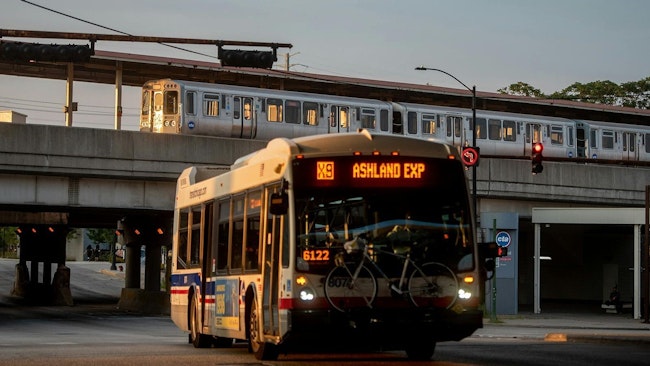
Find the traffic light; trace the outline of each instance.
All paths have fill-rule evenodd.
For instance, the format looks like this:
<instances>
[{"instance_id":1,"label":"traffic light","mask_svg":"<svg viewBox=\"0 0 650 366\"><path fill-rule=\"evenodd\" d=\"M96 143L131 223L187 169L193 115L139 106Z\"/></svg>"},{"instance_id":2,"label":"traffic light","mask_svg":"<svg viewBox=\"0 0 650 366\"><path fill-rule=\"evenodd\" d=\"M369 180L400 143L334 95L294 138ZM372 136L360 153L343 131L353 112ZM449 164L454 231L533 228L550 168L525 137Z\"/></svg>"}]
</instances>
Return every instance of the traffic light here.
<instances>
[{"instance_id":1,"label":"traffic light","mask_svg":"<svg viewBox=\"0 0 650 366\"><path fill-rule=\"evenodd\" d=\"M543 172L543 167L542 163L543 159L543 147L542 143L538 142L533 144L532 151L532 156L531 163L532 165L531 170L533 175Z\"/></svg>"},{"instance_id":2,"label":"traffic light","mask_svg":"<svg viewBox=\"0 0 650 366\"><path fill-rule=\"evenodd\" d=\"M61 62L89 62L91 57L94 53L94 49L87 45L76 45L72 44L66 45L29 43L17 42L6 42L2 41L0 44L0 59L8 61L38 61Z\"/></svg>"},{"instance_id":3,"label":"traffic light","mask_svg":"<svg viewBox=\"0 0 650 366\"><path fill-rule=\"evenodd\" d=\"M218 55L222 66L237 67L265 68L270 69L275 61L277 61L277 54L273 51L242 50L226 50L219 47Z\"/></svg>"},{"instance_id":4,"label":"traffic light","mask_svg":"<svg viewBox=\"0 0 650 366\"><path fill-rule=\"evenodd\" d=\"M485 243L482 243L480 247L481 251L481 256L486 259L489 259L499 257L504 257L508 255L508 248L503 246L498 245L496 242L489 242Z\"/></svg>"}]
</instances>

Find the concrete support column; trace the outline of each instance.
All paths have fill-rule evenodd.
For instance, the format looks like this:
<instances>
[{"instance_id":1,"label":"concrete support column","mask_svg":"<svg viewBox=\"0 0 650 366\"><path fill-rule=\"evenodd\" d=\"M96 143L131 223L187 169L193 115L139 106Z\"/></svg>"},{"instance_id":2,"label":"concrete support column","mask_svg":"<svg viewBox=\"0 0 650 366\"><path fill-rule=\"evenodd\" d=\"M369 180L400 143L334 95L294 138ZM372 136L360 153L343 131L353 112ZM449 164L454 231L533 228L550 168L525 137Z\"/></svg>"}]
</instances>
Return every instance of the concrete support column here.
<instances>
[{"instance_id":1,"label":"concrete support column","mask_svg":"<svg viewBox=\"0 0 650 366\"><path fill-rule=\"evenodd\" d=\"M137 243L128 243L127 246L125 262L126 269L125 272L125 288L141 288L140 281L141 263L140 265L141 249L141 245Z\"/></svg>"},{"instance_id":2,"label":"concrete support column","mask_svg":"<svg viewBox=\"0 0 650 366\"><path fill-rule=\"evenodd\" d=\"M145 266L144 289L147 291L160 291L161 255L160 256L161 245L159 241L157 241L148 243L145 247Z\"/></svg>"}]
</instances>

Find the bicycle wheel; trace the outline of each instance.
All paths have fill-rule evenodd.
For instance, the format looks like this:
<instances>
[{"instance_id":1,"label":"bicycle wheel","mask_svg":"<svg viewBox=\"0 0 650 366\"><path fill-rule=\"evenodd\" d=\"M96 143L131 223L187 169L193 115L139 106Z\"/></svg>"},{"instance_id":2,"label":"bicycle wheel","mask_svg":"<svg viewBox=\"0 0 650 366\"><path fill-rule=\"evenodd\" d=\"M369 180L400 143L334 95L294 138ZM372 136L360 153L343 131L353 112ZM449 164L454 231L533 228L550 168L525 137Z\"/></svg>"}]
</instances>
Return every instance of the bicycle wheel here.
<instances>
[{"instance_id":1,"label":"bicycle wheel","mask_svg":"<svg viewBox=\"0 0 650 366\"><path fill-rule=\"evenodd\" d=\"M356 264L346 264L344 265L335 267L330 271L325 280L324 287L325 296L330 305L335 309L341 312L355 308L366 307L371 307L377 291L377 284L374 276L367 267L362 265L357 277L353 279L353 271Z\"/></svg>"},{"instance_id":2,"label":"bicycle wheel","mask_svg":"<svg viewBox=\"0 0 650 366\"><path fill-rule=\"evenodd\" d=\"M408 291L411 302L418 307L442 308L449 309L455 302L458 295L458 283L457 278L452 270L443 264L436 262L429 262L417 267L411 274L408 284Z\"/></svg>"}]
</instances>

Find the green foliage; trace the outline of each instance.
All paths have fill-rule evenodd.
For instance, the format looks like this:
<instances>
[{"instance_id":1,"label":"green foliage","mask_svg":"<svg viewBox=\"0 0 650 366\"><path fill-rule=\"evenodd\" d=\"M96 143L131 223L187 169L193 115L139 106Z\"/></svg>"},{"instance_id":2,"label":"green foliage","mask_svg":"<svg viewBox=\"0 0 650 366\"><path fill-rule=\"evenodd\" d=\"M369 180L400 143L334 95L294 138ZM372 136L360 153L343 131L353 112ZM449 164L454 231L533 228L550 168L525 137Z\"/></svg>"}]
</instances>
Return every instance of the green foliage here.
<instances>
[{"instance_id":1,"label":"green foliage","mask_svg":"<svg viewBox=\"0 0 650 366\"><path fill-rule=\"evenodd\" d=\"M115 241L115 231L111 229L89 229L86 233L87 237L95 244L104 244L102 243L113 244Z\"/></svg>"},{"instance_id":2,"label":"green foliage","mask_svg":"<svg viewBox=\"0 0 650 366\"><path fill-rule=\"evenodd\" d=\"M504 88L498 89L498 93L541 98L571 100L588 103L604 104L644 109L650 108L650 76L639 81L617 84L609 80L584 83L577 82L560 91L557 91L547 95L527 83L518 82Z\"/></svg>"},{"instance_id":3,"label":"green foliage","mask_svg":"<svg viewBox=\"0 0 650 366\"><path fill-rule=\"evenodd\" d=\"M16 249L19 243L19 239L16 233L16 227L0 227L0 256L10 258L16 258Z\"/></svg>"}]
</instances>

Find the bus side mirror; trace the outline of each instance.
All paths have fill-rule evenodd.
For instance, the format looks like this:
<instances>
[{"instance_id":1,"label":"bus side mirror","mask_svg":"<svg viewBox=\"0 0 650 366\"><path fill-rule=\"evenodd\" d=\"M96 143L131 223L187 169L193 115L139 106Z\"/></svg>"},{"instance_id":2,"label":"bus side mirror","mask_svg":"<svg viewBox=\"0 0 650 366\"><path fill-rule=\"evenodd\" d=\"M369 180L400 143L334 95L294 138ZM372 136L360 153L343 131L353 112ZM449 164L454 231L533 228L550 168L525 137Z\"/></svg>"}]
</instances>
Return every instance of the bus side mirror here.
<instances>
[{"instance_id":1,"label":"bus side mirror","mask_svg":"<svg viewBox=\"0 0 650 366\"><path fill-rule=\"evenodd\" d=\"M280 193L276 192L271 194L270 203L270 213L274 215L285 215L288 210L288 196L286 192L282 192Z\"/></svg>"}]
</instances>

